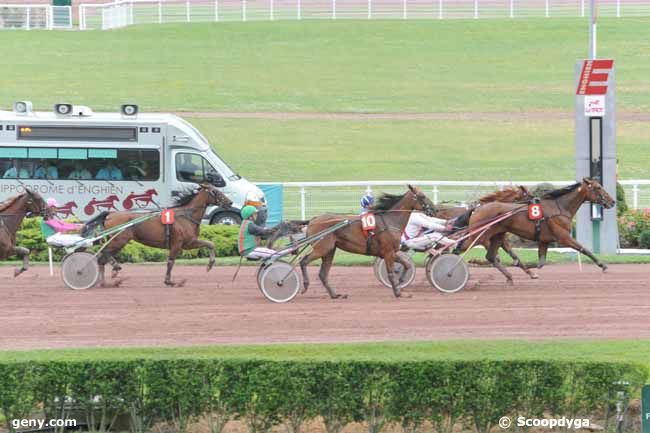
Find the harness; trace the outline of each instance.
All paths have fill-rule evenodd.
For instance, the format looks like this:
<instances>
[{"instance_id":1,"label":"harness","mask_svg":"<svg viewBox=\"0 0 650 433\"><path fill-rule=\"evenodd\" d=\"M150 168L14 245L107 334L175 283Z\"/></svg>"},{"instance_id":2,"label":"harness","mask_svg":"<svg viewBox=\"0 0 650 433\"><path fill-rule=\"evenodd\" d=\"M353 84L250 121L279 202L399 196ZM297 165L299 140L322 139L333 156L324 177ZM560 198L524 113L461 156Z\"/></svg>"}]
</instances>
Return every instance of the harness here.
<instances>
[{"instance_id":1,"label":"harness","mask_svg":"<svg viewBox=\"0 0 650 433\"><path fill-rule=\"evenodd\" d=\"M401 230L399 228L388 225L385 221L384 217L382 213L376 213L377 218L382 222L383 228L379 228L379 224L377 225L378 229L374 231L370 231L368 236L366 239L366 248L365 255L371 255L372 242L378 234L383 232L390 231L396 232L401 234Z\"/></svg>"}]
</instances>

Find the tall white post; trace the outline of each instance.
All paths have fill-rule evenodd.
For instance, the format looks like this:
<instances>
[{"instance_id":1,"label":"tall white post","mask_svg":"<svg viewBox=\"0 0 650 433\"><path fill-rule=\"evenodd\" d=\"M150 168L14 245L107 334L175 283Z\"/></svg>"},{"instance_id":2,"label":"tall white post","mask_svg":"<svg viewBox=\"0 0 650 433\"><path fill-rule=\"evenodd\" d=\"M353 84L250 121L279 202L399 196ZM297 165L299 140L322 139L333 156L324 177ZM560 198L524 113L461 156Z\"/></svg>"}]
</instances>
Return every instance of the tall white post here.
<instances>
[{"instance_id":1,"label":"tall white post","mask_svg":"<svg viewBox=\"0 0 650 433\"><path fill-rule=\"evenodd\" d=\"M186 18L187 22L191 22L190 7L190 1L188 0L186 2Z\"/></svg>"},{"instance_id":2,"label":"tall white post","mask_svg":"<svg viewBox=\"0 0 650 433\"><path fill-rule=\"evenodd\" d=\"M372 19L372 0L368 0L367 3L367 19Z\"/></svg>"},{"instance_id":3,"label":"tall white post","mask_svg":"<svg viewBox=\"0 0 650 433\"><path fill-rule=\"evenodd\" d=\"M300 191L301 203L301 219L304 220L306 219L306 206L305 201L306 203L306 198L305 187L301 187Z\"/></svg>"},{"instance_id":4,"label":"tall white post","mask_svg":"<svg viewBox=\"0 0 650 433\"><path fill-rule=\"evenodd\" d=\"M336 19L336 0L332 0L332 19Z\"/></svg>"},{"instance_id":5,"label":"tall white post","mask_svg":"<svg viewBox=\"0 0 650 433\"><path fill-rule=\"evenodd\" d=\"M633 190L633 209L638 209L639 190L639 186L635 184L633 187L632 192Z\"/></svg>"},{"instance_id":6,"label":"tall white post","mask_svg":"<svg viewBox=\"0 0 650 433\"><path fill-rule=\"evenodd\" d=\"M589 59L597 59L597 21L596 5L595 0L590 0L590 23L589 52Z\"/></svg>"},{"instance_id":7,"label":"tall white post","mask_svg":"<svg viewBox=\"0 0 650 433\"><path fill-rule=\"evenodd\" d=\"M443 0L438 0L438 17L439 19L443 19Z\"/></svg>"},{"instance_id":8,"label":"tall white post","mask_svg":"<svg viewBox=\"0 0 650 433\"><path fill-rule=\"evenodd\" d=\"M215 0L214 4L215 16L215 21L219 21L219 7L218 0Z\"/></svg>"},{"instance_id":9,"label":"tall white post","mask_svg":"<svg viewBox=\"0 0 650 433\"><path fill-rule=\"evenodd\" d=\"M25 26L26 30L30 30L31 11L31 9L32 8L28 7L26 9L26 19Z\"/></svg>"},{"instance_id":10,"label":"tall white post","mask_svg":"<svg viewBox=\"0 0 650 433\"><path fill-rule=\"evenodd\" d=\"M246 0L242 0L242 21L247 21L247 2Z\"/></svg>"},{"instance_id":11,"label":"tall white post","mask_svg":"<svg viewBox=\"0 0 650 433\"><path fill-rule=\"evenodd\" d=\"M548 18L550 14L550 0L545 0L545 17L547 17Z\"/></svg>"},{"instance_id":12,"label":"tall white post","mask_svg":"<svg viewBox=\"0 0 650 433\"><path fill-rule=\"evenodd\" d=\"M438 186L434 186L433 189L433 203L437 205L439 201L439 190Z\"/></svg>"},{"instance_id":13,"label":"tall white post","mask_svg":"<svg viewBox=\"0 0 650 433\"><path fill-rule=\"evenodd\" d=\"M474 0L474 19L478 19L479 15L478 8L478 0Z\"/></svg>"},{"instance_id":14,"label":"tall white post","mask_svg":"<svg viewBox=\"0 0 650 433\"><path fill-rule=\"evenodd\" d=\"M510 0L510 4L509 13L510 18L514 18L514 0Z\"/></svg>"},{"instance_id":15,"label":"tall white post","mask_svg":"<svg viewBox=\"0 0 650 433\"><path fill-rule=\"evenodd\" d=\"M302 19L302 7L301 0L297 0L297 19L300 20Z\"/></svg>"},{"instance_id":16,"label":"tall white post","mask_svg":"<svg viewBox=\"0 0 650 433\"><path fill-rule=\"evenodd\" d=\"M162 11L162 3L160 0L158 3L158 20L159 24L162 24L163 20Z\"/></svg>"},{"instance_id":17,"label":"tall white post","mask_svg":"<svg viewBox=\"0 0 650 433\"><path fill-rule=\"evenodd\" d=\"M407 0L403 0L403 14L402 18L405 19L407 19Z\"/></svg>"},{"instance_id":18,"label":"tall white post","mask_svg":"<svg viewBox=\"0 0 650 433\"><path fill-rule=\"evenodd\" d=\"M584 17L585 15L585 0L581 0L581 17Z\"/></svg>"},{"instance_id":19,"label":"tall white post","mask_svg":"<svg viewBox=\"0 0 650 433\"><path fill-rule=\"evenodd\" d=\"M620 18L621 16L621 2L622 1L618 0L616 2L616 14L617 18Z\"/></svg>"},{"instance_id":20,"label":"tall white post","mask_svg":"<svg viewBox=\"0 0 650 433\"><path fill-rule=\"evenodd\" d=\"M273 21L274 19L274 0L269 0L270 15L269 16L270 20Z\"/></svg>"},{"instance_id":21,"label":"tall white post","mask_svg":"<svg viewBox=\"0 0 650 433\"><path fill-rule=\"evenodd\" d=\"M134 3L132 2L130 3L129 4L129 10L128 8L129 14L129 25L131 25L135 24L134 21Z\"/></svg>"}]
</instances>

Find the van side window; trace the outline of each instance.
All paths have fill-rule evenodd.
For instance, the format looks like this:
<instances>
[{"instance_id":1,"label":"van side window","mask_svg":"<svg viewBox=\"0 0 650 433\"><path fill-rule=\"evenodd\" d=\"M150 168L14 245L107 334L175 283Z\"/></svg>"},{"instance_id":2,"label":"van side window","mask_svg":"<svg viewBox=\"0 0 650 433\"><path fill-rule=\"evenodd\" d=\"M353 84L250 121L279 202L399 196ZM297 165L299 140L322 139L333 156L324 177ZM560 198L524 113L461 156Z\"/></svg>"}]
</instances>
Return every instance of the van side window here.
<instances>
[{"instance_id":1,"label":"van side window","mask_svg":"<svg viewBox=\"0 0 650 433\"><path fill-rule=\"evenodd\" d=\"M176 176L179 181L186 182L200 183L211 175L220 175L209 162L199 155L190 153L178 153L175 158L176 170Z\"/></svg>"}]
</instances>

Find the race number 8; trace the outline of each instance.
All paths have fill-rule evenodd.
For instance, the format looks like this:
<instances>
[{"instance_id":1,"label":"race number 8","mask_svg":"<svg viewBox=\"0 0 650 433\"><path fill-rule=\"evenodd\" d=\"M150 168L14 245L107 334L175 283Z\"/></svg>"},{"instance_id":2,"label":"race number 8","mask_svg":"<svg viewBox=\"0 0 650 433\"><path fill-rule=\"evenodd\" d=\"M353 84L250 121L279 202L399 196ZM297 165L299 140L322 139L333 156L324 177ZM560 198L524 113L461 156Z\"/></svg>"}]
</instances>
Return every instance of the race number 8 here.
<instances>
[{"instance_id":1,"label":"race number 8","mask_svg":"<svg viewBox=\"0 0 650 433\"><path fill-rule=\"evenodd\" d=\"M361 217L362 226L362 229L365 231L374 230L376 226L376 218L375 220L374 214L369 213L365 214Z\"/></svg>"},{"instance_id":2,"label":"race number 8","mask_svg":"<svg viewBox=\"0 0 650 433\"><path fill-rule=\"evenodd\" d=\"M542 208L540 204L530 204L528 208L528 215L530 220L538 220L542 218L543 217Z\"/></svg>"}]
</instances>

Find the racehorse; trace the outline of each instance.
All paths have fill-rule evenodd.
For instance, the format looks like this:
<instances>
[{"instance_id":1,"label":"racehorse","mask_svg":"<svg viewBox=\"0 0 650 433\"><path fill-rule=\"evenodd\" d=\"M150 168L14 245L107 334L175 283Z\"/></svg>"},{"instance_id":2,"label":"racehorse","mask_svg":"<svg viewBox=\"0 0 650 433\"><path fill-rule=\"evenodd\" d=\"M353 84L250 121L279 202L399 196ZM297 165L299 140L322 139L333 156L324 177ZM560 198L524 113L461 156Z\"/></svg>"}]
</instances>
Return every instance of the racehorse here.
<instances>
[{"instance_id":1,"label":"racehorse","mask_svg":"<svg viewBox=\"0 0 650 433\"><path fill-rule=\"evenodd\" d=\"M571 224L574 216L582 204L587 201L601 205L608 209L615 205L615 201L596 180L585 178L580 182L543 194L540 203L542 207L543 217L540 221L538 230L536 221L531 221L528 217L526 204L494 202L476 208L471 214L469 221L469 230L474 229L509 212L512 216L489 227L482 236L487 242L487 250L486 259L496 267L506 278L508 283L512 285L512 275L501 265L496 251L501 247L504 238L499 236L507 232L515 234L524 239L535 240L539 242L539 267L543 267L548 245L553 242L557 242L563 246L569 247L587 256L605 272L607 266L599 261L595 255L571 237ZM462 243L461 250L468 248L476 237L470 237Z\"/></svg>"},{"instance_id":2,"label":"racehorse","mask_svg":"<svg viewBox=\"0 0 650 433\"><path fill-rule=\"evenodd\" d=\"M362 228L361 217L357 215L342 215L326 214L312 219L307 226L307 236L311 236L345 220L351 220L352 223L328 235L313 245L313 250L300 261L304 287L302 293L306 293L310 284L306 265L315 260L322 259L319 275L320 280L327 290L331 298L336 299L347 295L338 295L328 282L328 275L332 265L335 253L337 248L353 253L381 257L385 260L389 277L395 297L400 297L401 293L393 271L393 264L396 260L406 268L410 268L410 264L402 259L397 253L400 247L400 238L413 210L421 210L431 216L434 209L433 203L418 189L409 184L407 192L402 195L382 194L372 210L376 218L376 227L373 235L367 238Z\"/></svg>"},{"instance_id":3,"label":"racehorse","mask_svg":"<svg viewBox=\"0 0 650 433\"><path fill-rule=\"evenodd\" d=\"M468 207L459 206L449 207L436 207L436 211L434 216L447 220L454 219L453 224L456 228L461 228L469 225L469 218L476 208L482 205L494 202L506 202L510 203L519 202L528 202L531 198L531 194L526 187L520 185L517 187L512 187L499 190L479 198L477 205L471 205ZM515 252L506 237L506 232L494 236L491 242L497 242L500 246L513 260L513 265L517 266L523 270L531 279L537 279L538 275L527 267ZM477 243L488 249L490 240L482 236Z\"/></svg>"},{"instance_id":4,"label":"racehorse","mask_svg":"<svg viewBox=\"0 0 650 433\"><path fill-rule=\"evenodd\" d=\"M24 218L35 215L48 216L50 212L43 198L36 192L26 190L26 192L0 203L0 259L5 260L10 256L15 255L22 259L22 266L14 270L14 277L16 277L28 269L29 265L29 256L30 250L24 247L16 246L16 233L20 227Z\"/></svg>"},{"instance_id":5,"label":"racehorse","mask_svg":"<svg viewBox=\"0 0 650 433\"><path fill-rule=\"evenodd\" d=\"M201 183L196 191L180 195L176 200L176 205L172 207L176 219L169 229L169 237L167 236L165 227L160 218L152 218L126 229L112 239L102 252L98 259L100 271L99 281L104 285L104 267L109 261L113 262L113 279L121 269L112 257L128 243L133 240L148 246L169 250L166 276L164 281L167 286L183 285L184 281L175 284L170 277L176 258L183 249L194 249L204 247L209 249L210 257L207 269L209 272L215 263L215 249L212 242L205 240L198 239L200 230L201 221L208 206L215 205L227 209L231 207L232 201L211 184L207 183ZM106 213L94 223L103 223L104 229L109 229L126 223L143 216L143 213L124 211Z\"/></svg>"}]
</instances>

